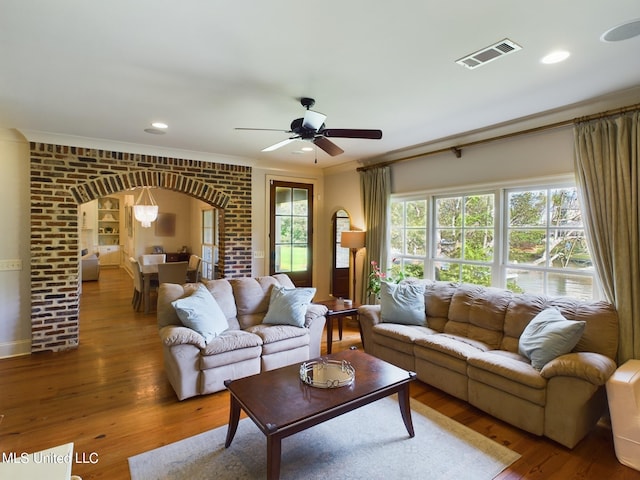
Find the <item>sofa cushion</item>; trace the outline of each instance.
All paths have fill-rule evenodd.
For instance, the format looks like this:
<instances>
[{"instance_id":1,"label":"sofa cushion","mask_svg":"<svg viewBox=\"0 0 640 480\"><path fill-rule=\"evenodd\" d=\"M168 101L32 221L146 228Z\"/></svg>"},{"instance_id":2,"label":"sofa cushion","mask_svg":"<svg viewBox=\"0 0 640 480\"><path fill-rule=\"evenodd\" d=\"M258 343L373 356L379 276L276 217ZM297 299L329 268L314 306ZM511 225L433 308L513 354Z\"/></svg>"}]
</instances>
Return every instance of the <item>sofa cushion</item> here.
<instances>
[{"instance_id":1,"label":"sofa cushion","mask_svg":"<svg viewBox=\"0 0 640 480\"><path fill-rule=\"evenodd\" d=\"M305 324L305 317L307 309L317 289L304 287L291 289L288 289L282 286L272 286L268 310L263 320L264 324L290 325L302 328Z\"/></svg>"},{"instance_id":2,"label":"sofa cushion","mask_svg":"<svg viewBox=\"0 0 640 480\"><path fill-rule=\"evenodd\" d=\"M578 342L584 330L586 322L566 320L557 308L548 308L538 314L526 327L519 340L519 353L530 360L534 368L541 370L547 362L559 356L570 352Z\"/></svg>"},{"instance_id":3,"label":"sofa cushion","mask_svg":"<svg viewBox=\"0 0 640 480\"><path fill-rule=\"evenodd\" d=\"M258 336L262 339L263 347L262 355L264 355L297 348L309 345L310 338L308 329L289 325L278 325L262 324L249 328L247 331Z\"/></svg>"},{"instance_id":4,"label":"sofa cushion","mask_svg":"<svg viewBox=\"0 0 640 480\"><path fill-rule=\"evenodd\" d=\"M453 295L448 316L449 320L444 327L444 332L463 337L467 337L484 343L495 349L499 348L502 340L505 316L512 296L510 291L502 289L469 284L460 284Z\"/></svg>"},{"instance_id":5,"label":"sofa cushion","mask_svg":"<svg viewBox=\"0 0 640 480\"><path fill-rule=\"evenodd\" d=\"M235 350L240 350L246 348L254 347L262 345L262 339L257 335L241 330L229 330L212 339L201 352L203 356L215 355Z\"/></svg>"},{"instance_id":6,"label":"sofa cushion","mask_svg":"<svg viewBox=\"0 0 640 480\"><path fill-rule=\"evenodd\" d=\"M226 317L216 301L208 290L204 285L200 284L196 290L190 295L171 302L177 314L184 326L188 327L201 334L204 338L207 344L215 337L219 335L229 327Z\"/></svg>"},{"instance_id":7,"label":"sofa cushion","mask_svg":"<svg viewBox=\"0 0 640 480\"><path fill-rule=\"evenodd\" d=\"M409 325L425 325L426 321L424 296L425 286L423 283L407 283L395 284L387 282L381 282L380 289L381 321L387 323L393 323Z\"/></svg>"}]
</instances>

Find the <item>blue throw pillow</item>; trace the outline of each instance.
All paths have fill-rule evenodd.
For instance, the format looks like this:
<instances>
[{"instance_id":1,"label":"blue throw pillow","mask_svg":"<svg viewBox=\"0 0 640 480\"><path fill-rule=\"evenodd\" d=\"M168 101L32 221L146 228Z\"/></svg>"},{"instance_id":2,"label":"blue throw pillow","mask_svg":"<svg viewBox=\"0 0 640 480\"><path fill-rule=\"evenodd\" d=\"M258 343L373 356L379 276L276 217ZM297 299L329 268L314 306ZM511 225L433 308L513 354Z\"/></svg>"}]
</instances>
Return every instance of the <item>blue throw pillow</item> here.
<instances>
[{"instance_id":1,"label":"blue throw pillow","mask_svg":"<svg viewBox=\"0 0 640 480\"><path fill-rule=\"evenodd\" d=\"M526 327L519 339L519 353L530 360L534 368L541 370L546 363L559 356L570 352L580 340L586 325L584 321L569 321L555 308L548 308L536 315Z\"/></svg>"},{"instance_id":2,"label":"blue throw pillow","mask_svg":"<svg viewBox=\"0 0 640 480\"><path fill-rule=\"evenodd\" d=\"M228 322L222 310L212 295L204 285L199 284L197 289L189 296L173 301L172 306L174 307L179 318L185 327L191 328L202 335L207 343L227 329L229 328Z\"/></svg>"},{"instance_id":3,"label":"blue throw pillow","mask_svg":"<svg viewBox=\"0 0 640 480\"><path fill-rule=\"evenodd\" d=\"M426 321L424 292L425 294L425 285L421 283L406 283L396 284L385 282L381 282L380 289L381 321L388 323L395 323L411 325L425 325Z\"/></svg>"},{"instance_id":4,"label":"blue throw pillow","mask_svg":"<svg viewBox=\"0 0 640 480\"><path fill-rule=\"evenodd\" d=\"M305 317L307 308L316 292L316 288L309 288L301 287L293 289L287 289L282 286L274 286L271 291L270 297L270 301L267 313L263 319L263 323L268 324L280 324L291 325L301 327L305 326Z\"/></svg>"}]
</instances>

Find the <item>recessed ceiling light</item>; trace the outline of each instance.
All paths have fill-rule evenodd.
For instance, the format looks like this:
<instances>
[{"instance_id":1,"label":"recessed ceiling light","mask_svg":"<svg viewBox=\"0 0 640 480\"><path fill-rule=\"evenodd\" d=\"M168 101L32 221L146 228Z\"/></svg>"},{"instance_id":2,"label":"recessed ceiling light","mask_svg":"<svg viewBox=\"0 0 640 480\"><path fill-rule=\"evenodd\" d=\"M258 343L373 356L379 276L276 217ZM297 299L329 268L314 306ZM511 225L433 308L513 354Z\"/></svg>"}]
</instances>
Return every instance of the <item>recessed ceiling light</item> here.
<instances>
[{"instance_id":1,"label":"recessed ceiling light","mask_svg":"<svg viewBox=\"0 0 640 480\"><path fill-rule=\"evenodd\" d=\"M164 135L166 132L163 130L156 128L147 128L143 130L146 132L146 133L158 135Z\"/></svg>"},{"instance_id":2,"label":"recessed ceiling light","mask_svg":"<svg viewBox=\"0 0 640 480\"><path fill-rule=\"evenodd\" d=\"M603 33L600 38L602 42L614 42L626 40L634 37L640 35L640 19L638 19L615 26Z\"/></svg>"},{"instance_id":3,"label":"recessed ceiling light","mask_svg":"<svg viewBox=\"0 0 640 480\"><path fill-rule=\"evenodd\" d=\"M550 53L541 59L541 62L545 64L553 64L561 62L565 60L570 56L570 52L561 50L559 50Z\"/></svg>"},{"instance_id":4,"label":"recessed ceiling light","mask_svg":"<svg viewBox=\"0 0 640 480\"><path fill-rule=\"evenodd\" d=\"M151 124L154 128L161 129L167 129L168 127L169 126L165 123L161 122L154 122Z\"/></svg>"}]
</instances>

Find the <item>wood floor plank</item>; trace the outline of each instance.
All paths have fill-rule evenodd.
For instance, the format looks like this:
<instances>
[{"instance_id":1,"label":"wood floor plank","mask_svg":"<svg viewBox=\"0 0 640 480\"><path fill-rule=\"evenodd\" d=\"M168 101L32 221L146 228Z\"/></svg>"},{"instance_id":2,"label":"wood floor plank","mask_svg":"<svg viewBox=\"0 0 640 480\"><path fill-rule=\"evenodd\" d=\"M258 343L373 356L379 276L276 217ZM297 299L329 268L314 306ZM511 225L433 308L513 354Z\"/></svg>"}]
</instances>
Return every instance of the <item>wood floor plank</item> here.
<instances>
[{"instance_id":1,"label":"wood floor plank","mask_svg":"<svg viewBox=\"0 0 640 480\"><path fill-rule=\"evenodd\" d=\"M85 479L129 479L127 457L227 424L229 395L223 392L178 402L163 372L161 347L157 332L155 314L135 313L131 305L132 281L122 269L102 269L99 282L84 282L81 298L80 329L80 347L76 350L57 353L44 353L0 360L0 414L5 416L0 425L0 452L30 452L73 441L79 458L88 461L74 465L73 472ZM410 396L521 454L522 458L497 478L501 480L529 479L533 480L602 479L640 480L640 473L622 465L616 460L610 426L604 421L572 451L549 440L529 434L487 415L463 402L420 382L413 382ZM334 341L333 350L338 351L354 346L361 347L357 323L345 321L343 341Z\"/></svg>"}]
</instances>

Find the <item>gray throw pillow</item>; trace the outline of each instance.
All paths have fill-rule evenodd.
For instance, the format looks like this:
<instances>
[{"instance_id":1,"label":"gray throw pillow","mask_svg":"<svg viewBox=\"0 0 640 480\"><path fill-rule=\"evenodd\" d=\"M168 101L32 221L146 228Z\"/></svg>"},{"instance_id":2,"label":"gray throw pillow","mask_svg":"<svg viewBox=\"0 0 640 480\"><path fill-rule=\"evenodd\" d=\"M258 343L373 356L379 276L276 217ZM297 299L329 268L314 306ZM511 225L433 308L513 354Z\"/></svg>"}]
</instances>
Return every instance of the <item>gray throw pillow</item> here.
<instances>
[{"instance_id":1,"label":"gray throw pillow","mask_svg":"<svg viewBox=\"0 0 640 480\"><path fill-rule=\"evenodd\" d=\"M395 323L411 325L425 325L426 321L424 292L425 294L425 285L421 283L405 283L395 284L381 281L380 290L381 320L387 323Z\"/></svg>"},{"instance_id":2,"label":"gray throw pillow","mask_svg":"<svg viewBox=\"0 0 640 480\"><path fill-rule=\"evenodd\" d=\"M570 352L580 340L586 325L585 321L574 321L568 320L555 308L547 308L534 317L524 330L519 340L519 353L530 360L534 368L541 370L546 363L559 356Z\"/></svg>"},{"instance_id":3,"label":"gray throw pillow","mask_svg":"<svg viewBox=\"0 0 640 480\"><path fill-rule=\"evenodd\" d=\"M172 306L174 307L179 318L185 327L191 328L202 335L207 343L227 329L229 328L228 322L222 310L212 295L204 285L199 284L197 289L190 295L172 302Z\"/></svg>"},{"instance_id":4,"label":"gray throw pillow","mask_svg":"<svg viewBox=\"0 0 640 480\"><path fill-rule=\"evenodd\" d=\"M304 327L307 308L316 292L316 289L311 287L301 287L293 289L287 289L282 286L273 286L271 292L268 310L263 320L263 324L278 324L291 325L299 327Z\"/></svg>"}]
</instances>

